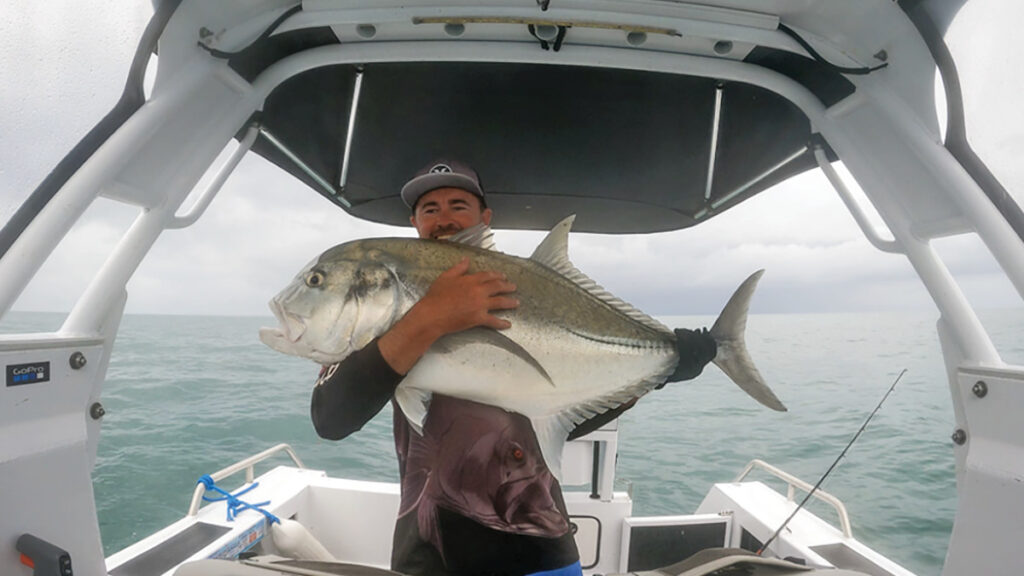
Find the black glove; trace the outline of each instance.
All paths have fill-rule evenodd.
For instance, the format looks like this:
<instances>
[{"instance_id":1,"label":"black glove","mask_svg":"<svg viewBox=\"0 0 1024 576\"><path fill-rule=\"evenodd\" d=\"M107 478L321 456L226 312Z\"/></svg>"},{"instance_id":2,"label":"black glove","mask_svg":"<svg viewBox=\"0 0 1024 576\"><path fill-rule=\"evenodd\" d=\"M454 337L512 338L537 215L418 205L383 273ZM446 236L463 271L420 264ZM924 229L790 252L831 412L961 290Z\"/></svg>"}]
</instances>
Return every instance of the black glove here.
<instances>
[{"instance_id":1,"label":"black glove","mask_svg":"<svg viewBox=\"0 0 1024 576\"><path fill-rule=\"evenodd\" d=\"M677 349L679 356L679 362L673 374L667 379L665 383L693 379L700 375L705 365L715 358L717 351L717 344L707 329L703 328L698 330L674 329L677 340ZM665 385L663 384L657 387L659 389Z\"/></svg>"}]
</instances>

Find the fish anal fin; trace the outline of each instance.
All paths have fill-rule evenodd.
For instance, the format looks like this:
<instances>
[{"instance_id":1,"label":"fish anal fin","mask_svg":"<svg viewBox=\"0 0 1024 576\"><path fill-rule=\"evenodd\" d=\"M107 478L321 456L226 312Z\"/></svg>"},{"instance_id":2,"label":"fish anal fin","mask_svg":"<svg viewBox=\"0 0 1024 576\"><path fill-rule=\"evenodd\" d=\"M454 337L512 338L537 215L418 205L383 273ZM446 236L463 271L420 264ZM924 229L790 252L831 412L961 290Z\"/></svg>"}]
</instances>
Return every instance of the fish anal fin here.
<instances>
[{"instance_id":1,"label":"fish anal fin","mask_svg":"<svg viewBox=\"0 0 1024 576\"><path fill-rule=\"evenodd\" d=\"M558 482L562 482L562 472L561 463L564 446L569 433L574 426L569 419L561 415L554 415L549 417L530 419L532 424L542 456L549 470Z\"/></svg>"}]
</instances>

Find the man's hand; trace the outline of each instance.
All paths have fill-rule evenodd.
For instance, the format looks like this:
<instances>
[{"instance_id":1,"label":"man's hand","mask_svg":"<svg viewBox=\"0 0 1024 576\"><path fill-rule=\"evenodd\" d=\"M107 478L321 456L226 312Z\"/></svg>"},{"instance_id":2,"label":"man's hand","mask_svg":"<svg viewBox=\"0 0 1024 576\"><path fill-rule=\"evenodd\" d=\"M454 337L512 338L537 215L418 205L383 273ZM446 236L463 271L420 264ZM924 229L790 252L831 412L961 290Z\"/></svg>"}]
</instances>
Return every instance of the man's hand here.
<instances>
[{"instance_id":1,"label":"man's hand","mask_svg":"<svg viewBox=\"0 0 1024 576\"><path fill-rule=\"evenodd\" d=\"M518 306L518 299L508 295L517 288L499 272L485 271L468 275L469 259L465 258L454 266L441 274L433 283L427 293L414 308L421 308L425 320L434 326L439 336L479 326L485 326L497 329L506 329L512 326L510 322L493 315L490 311L512 309Z\"/></svg>"},{"instance_id":2,"label":"man's hand","mask_svg":"<svg viewBox=\"0 0 1024 576\"><path fill-rule=\"evenodd\" d=\"M491 271L486 271L468 274L469 259L465 258L454 266L441 274L430 287L426 295L409 310L404 317L379 339L378 345L383 357L394 370L401 374L407 373L436 340L447 334L481 326L499 329L508 329L511 323L492 314L496 310L515 309L519 304L519 300L510 295L516 288L502 273Z\"/></svg>"}]
</instances>

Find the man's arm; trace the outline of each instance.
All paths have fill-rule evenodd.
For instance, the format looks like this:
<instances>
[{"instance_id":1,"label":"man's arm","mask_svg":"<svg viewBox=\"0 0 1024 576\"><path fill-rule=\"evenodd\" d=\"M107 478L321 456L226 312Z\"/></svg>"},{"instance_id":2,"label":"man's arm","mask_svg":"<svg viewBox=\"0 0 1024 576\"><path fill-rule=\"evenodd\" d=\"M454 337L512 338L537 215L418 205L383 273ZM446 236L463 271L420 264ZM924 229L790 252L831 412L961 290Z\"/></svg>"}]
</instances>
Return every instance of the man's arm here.
<instances>
[{"instance_id":1,"label":"man's arm","mask_svg":"<svg viewBox=\"0 0 1024 576\"><path fill-rule=\"evenodd\" d=\"M339 363L323 368L313 392L311 404L311 418L317 434L326 439L339 440L357 431L378 413L390 399L403 377L392 369L382 356L378 347L378 340L374 340L364 348L350 355Z\"/></svg>"},{"instance_id":2,"label":"man's arm","mask_svg":"<svg viewBox=\"0 0 1024 576\"><path fill-rule=\"evenodd\" d=\"M491 311L518 307L518 300L508 294L516 289L502 274L495 272L468 274L469 260L464 259L438 277L425 295L390 329L370 344L336 364L324 369L314 391L311 406L311 415L316 431L321 437L338 440L355 432L376 415L390 399L401 380L436 340L447 334L479 326L503 329L510 327L510 322L492 315Z\"/></svg>"},{"instance_id":3,"label":"man's arm","mask_svg":"<svg viewBox=\"0 0 1024 576\"><path fill-rule=\"evenodd\" d=\"M491 314L493 310L515 309L519 303L515 297L508 295L517 288L500 273L489 271L467 274L470 259L465 258L454 266L440 275L433 283L425 296L415 305L386 333L379 338L380 354L397 373L406 374L433 343L444 335L484 325L496 329L508 329L512 323Z\"/></svg>"}]
</instances>

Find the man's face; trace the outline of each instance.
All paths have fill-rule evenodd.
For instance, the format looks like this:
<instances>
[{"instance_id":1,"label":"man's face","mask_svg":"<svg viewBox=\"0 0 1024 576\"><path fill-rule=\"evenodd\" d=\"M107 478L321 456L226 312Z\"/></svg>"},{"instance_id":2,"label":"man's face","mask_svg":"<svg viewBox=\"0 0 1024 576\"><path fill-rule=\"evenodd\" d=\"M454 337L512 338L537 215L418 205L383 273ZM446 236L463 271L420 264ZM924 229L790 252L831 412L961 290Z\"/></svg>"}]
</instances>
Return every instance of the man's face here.
<instances>
[{"instance_id":1,"label":"man's face","mask_svg":"<svg viewBox=\"0 0 1024 576\"><path fill-rule=\"evenodd\" d=\"M439 188L424 194L419 200L410 221L417 230L420 238L444 239L462 230L481 223L489 225L492 214L490 209L481 209L481 200L475 195L459 188Z\"/></svg>"}]
</instances>

